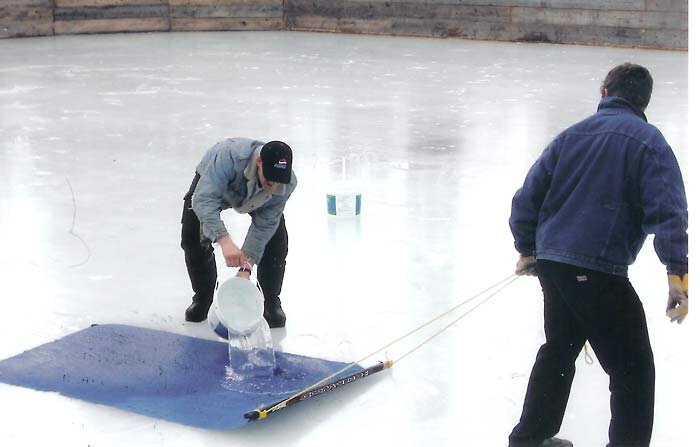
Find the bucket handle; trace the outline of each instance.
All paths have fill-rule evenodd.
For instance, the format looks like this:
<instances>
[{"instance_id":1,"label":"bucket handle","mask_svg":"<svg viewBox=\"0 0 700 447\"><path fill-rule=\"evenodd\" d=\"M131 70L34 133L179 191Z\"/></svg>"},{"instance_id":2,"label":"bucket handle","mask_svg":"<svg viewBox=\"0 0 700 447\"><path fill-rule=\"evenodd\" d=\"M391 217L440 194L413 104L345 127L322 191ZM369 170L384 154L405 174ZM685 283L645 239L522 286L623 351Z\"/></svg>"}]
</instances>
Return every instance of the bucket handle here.
<instances>
[{"instance_id":1,"label":"bucket handle","mask_svg":"<svg viewBox=\"0 0 700 447\"><path fill-rule=\"evenodd\" d=\"M254 267L250 262L246 261L244 267L247 267L250 271L249 280L254 282L255 285L260 292L262 294L263 294L262 289L259 283L257 275L257 268L254 269ZM254 274L253 272L255 272L255 276ZM253 278L254 275L254 280Z\"/></svg>"}]
</instances>

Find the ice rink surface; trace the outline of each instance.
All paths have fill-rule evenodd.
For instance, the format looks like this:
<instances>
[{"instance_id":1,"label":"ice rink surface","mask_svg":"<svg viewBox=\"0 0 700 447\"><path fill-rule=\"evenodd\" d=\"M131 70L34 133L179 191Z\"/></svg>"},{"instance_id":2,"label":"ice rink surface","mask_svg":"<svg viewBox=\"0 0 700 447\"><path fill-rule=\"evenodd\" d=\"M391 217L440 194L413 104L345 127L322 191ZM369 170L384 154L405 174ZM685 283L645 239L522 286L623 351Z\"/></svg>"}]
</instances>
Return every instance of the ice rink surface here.
<instances>
[{"instance_id":1,"label":"ice rink surface","mask_svg":"<svg viewBox=\"0 0 700 447\"><path fill-rule=\"evenodd\" d=\"M340 361L355 361L512 273L517 258L508 226L511 199L533 161L558 132L596 111L600 82L612 66L628 61L648 66L656 82L647 116L673 146L689 187L688 53L617 48L283 32L237 32L71 36L2 40L0 44L0 268L0 358L6 358L99 322L125 324L214 339L206 324L184 323L184 311L192 297L179 241L181 202L200 157L215 141L234 136L286 140L295 151L294 168L300 182L285 211L291 245L282 300L288 318L287 329L272 331L277 349ZM390 370L235 431L198 430L60 396L0 384L0 440L6 446L343 446L347 445L444 446L503 446L520 413L529 373L543 339L541 290L535 278L521 278ZM698 438L689 415L696 413L697 341L696 317L679 326L668 323L664 313L667 292L665 270L654 254L650 238L629 274L645 306L657 369L657 398L653 446L692 446ZM581 356L561 434L583 447L606 445L609 414L607 378L597 362L588 366ZM361 217L340 219L326 215L325 195L343 178L363 192ZM401 357L450 319L364 362ZM235 240L241 243L250 219L227 210L223 217ZM217 249L220 279L231 277Z\"/></svg>"}]
</instances>

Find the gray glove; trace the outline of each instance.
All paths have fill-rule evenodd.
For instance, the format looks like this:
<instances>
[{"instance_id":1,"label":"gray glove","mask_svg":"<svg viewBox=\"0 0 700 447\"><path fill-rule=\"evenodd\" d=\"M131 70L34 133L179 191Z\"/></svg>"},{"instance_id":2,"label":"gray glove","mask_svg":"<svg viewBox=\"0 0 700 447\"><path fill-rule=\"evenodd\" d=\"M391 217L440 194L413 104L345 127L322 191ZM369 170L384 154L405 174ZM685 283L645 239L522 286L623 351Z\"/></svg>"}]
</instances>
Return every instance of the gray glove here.
<instances>
[{"instance_id":1,"label":"gray glove","mask_svg":"<svg viewBox=\"0 0 700 447\"><path fill-rule=\"evenodd\" d=\"M536 265L537 262L535 256L525 256L521 255L516 265L515 274L521 276L537 276Z\"/></svg>"}]
</instances>

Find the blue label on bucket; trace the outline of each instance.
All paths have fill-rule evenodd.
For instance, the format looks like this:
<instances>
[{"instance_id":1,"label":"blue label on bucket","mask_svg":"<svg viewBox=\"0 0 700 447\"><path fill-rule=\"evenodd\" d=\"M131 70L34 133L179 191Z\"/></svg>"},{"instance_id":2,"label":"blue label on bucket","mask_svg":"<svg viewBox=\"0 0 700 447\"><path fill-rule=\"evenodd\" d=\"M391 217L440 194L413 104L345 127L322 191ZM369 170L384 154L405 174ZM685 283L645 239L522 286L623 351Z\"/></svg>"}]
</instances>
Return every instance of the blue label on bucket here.
<instances>
[{"instance_id":1,"label":"blue label on bucket","mask_svg":"<svg viewBox=\"0 0 700 447\"><path fill-rule=\"evenodd\" d=\"M335 195L333 195L327 194L327 210L328 214L332 215L336 215L336 199Z\"/></svg>"},{"instance_id":2,"label":"blue label on bucket","mask_svg":"<svg viewBox=\"0 0 700 447\"><path fill-rule=\"evenodd\" d=\"M217 326L213 329L216 334L218 335L222 338L226 339L229 337L229 333L227 328L223 324L219 322Z\"/></svg>"},{"instance_id":3,"label":"blue label on bucket","mask_svg":"<svg viewBox=\"0 0 700 447\"><path fill-rule=\"evenodd\" d=\"M327 196L327 211L329 215L338 216L356 216L360 214L361 210L361 201L362 195L358 193L342 194L335 194L329 193Z\"/></svg>"}]
</instances>

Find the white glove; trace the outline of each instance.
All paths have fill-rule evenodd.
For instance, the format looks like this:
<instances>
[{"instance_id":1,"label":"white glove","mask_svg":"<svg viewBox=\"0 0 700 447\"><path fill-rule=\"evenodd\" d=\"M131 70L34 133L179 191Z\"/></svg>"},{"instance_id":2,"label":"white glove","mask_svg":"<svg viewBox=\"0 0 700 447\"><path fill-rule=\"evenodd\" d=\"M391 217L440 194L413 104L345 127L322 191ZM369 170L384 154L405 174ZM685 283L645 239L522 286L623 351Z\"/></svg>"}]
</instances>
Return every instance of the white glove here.
<instances>
[{"instance_id":1,"label":"white glove","mask_svg":"<svg viewBox=\"0 0 700 447\"><path fill-rule=\"evenodd\" d=\"M521 255L516 265L515 274L521 276L537 276L536 265L537 262L535 256L525 256Z\"/></svg>"}]
</instances>

